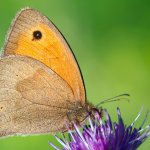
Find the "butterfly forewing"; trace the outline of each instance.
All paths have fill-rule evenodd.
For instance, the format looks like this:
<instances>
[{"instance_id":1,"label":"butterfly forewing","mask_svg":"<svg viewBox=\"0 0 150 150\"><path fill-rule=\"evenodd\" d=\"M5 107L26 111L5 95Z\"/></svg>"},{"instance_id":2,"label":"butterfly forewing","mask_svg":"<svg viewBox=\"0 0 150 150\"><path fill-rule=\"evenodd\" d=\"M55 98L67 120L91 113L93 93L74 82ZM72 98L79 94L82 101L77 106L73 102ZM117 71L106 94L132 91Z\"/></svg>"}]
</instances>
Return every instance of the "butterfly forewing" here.
<instances>
[{"instance_id":1,"label":"butterfly forewing","mask_svg":"<svg viewBox=\"0 0 150 150\"><path fill-rule=\"evenodd\" d=\"M28 56L38 60L45 64L45 65L49 67L61 77L70 87L74 96L74 99L80 101L84 104L86 98L85 97L85 90L81 74L74 56L70 48L65 40L61 34L58 30L49 19L37 11L29 8L28 8L21 10L16 17L12 25L9 33L4 47L3 56L14 55L19 55Z\"/></svg>"}]
</instances>

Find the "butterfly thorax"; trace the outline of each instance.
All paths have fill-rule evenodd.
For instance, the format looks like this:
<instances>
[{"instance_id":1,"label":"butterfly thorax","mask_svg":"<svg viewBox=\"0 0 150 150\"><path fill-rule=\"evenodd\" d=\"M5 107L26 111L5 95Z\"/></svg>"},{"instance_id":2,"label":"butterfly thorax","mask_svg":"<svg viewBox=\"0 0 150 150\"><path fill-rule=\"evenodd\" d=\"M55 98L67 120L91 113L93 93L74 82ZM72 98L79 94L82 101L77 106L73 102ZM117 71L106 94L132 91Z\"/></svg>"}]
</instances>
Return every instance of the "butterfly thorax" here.
<instances>
[{"instance_id":1,"label":"butterfly thorax","mask_svg":"<svg viewBox=\"0 0 150 150\"><path fill-rule=\"evenodd\" d=\"M90 103L86 102L85 104L81 104L81 102L75 102L73 106L72 104L72 109L71 109L67 112L67 116L71 126L72 126L72 122L74 125L74 123L78 125L84 124L87 118L89 117L94 118L97 113L101 118L102 114L102 108L97 108Z\"/></svg>"}]
</instances>

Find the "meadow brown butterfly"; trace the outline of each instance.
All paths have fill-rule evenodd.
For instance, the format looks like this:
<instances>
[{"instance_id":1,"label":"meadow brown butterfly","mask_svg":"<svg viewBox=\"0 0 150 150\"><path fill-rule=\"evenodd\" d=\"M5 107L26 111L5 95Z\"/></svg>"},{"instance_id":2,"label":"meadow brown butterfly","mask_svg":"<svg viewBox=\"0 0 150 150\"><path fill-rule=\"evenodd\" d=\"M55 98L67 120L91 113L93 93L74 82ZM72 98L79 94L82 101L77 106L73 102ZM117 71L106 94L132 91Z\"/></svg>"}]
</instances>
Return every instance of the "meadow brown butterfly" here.
<instances>
[{"instance_id":1,"label":"meadow brown butterfly","mask_svg":"<svg viewBox=\"0 0 150 150\"><path fill-rule=\"evenodd\" d=\"M0 137L11 135L24 135L37 134L52 133L58 131L66 131L66 124L70 124L71 121L82 122L91 112L95 108L87 102L83 80L75 58L69 46L62 35L49 19L36 10L29 8L25 8L20 11L14 20L5 43L0 61Z\"/></svg>"}]
</instances>

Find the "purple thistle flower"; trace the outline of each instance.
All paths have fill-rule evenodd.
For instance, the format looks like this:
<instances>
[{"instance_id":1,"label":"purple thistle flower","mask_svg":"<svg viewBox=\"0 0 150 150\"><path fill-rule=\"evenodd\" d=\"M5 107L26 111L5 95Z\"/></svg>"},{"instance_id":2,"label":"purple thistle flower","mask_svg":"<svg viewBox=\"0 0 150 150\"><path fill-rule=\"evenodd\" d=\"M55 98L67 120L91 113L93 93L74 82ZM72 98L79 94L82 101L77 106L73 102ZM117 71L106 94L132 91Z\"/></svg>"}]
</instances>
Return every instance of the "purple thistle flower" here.
<instances>
[{"instance_id":1,"label":"purple thistle flower","mask_svg":"<svg viewBox=\"0 0 150 150\"><path fill-rule=\"evenodd\" d=\"M105 109L104 112L106 118L105 122L102 122L102 120L99 116L95 116L95 120L91 120L89 116L89 121L88 125L84 125L82 129L82 131L80 131L78 127L74 124L75 129L74 133L69 130L68 131L68 136L70 137L70 141L67 141L63 133L62 136L63 134L63 139L62 139L55 135L55 137L59 143L63 146L63 150L136 150L150 135L150 126L147 126L144 130L142 127L146 120L148 113L147 114L142 124L139 128L134 128L133 126L134 124L141 114L141 111L133 122L133 123L128 126L125 125L121 116L120 110L121 109L117 108L118 119L118 123L114 122L113 124L108 113ZM56 150L61 150L55 146L51 143L48 143Z\"/></svg>"}]
</instances>

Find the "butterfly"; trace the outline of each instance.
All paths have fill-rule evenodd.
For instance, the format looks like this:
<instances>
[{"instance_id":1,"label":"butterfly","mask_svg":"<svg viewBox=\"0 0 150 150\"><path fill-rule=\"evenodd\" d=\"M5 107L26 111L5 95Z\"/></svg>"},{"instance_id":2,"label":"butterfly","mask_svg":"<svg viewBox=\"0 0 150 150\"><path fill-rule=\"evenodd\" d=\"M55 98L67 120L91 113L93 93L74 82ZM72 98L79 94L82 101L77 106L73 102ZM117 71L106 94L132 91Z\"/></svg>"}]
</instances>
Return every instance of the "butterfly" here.
<instances>
[{"instance_id":1,"label":"butterfly","mask_svg":"<svg viewBox=\"0 0 150 150\"><path fill-rule=\"evenodd\" d=\"M50 20L38 11L30 8L23 8L16 16L12 24L5 43L0 60L0 137L11 135L29 135L49 133L53 133L58 131L62 132L66 130L66 124L70 124L70 122L75 121L81 123L95 108L87 101L84 83L80 70L75 57L71 49L63 36L60 32Z\"/></svg>"}]
</instances>

